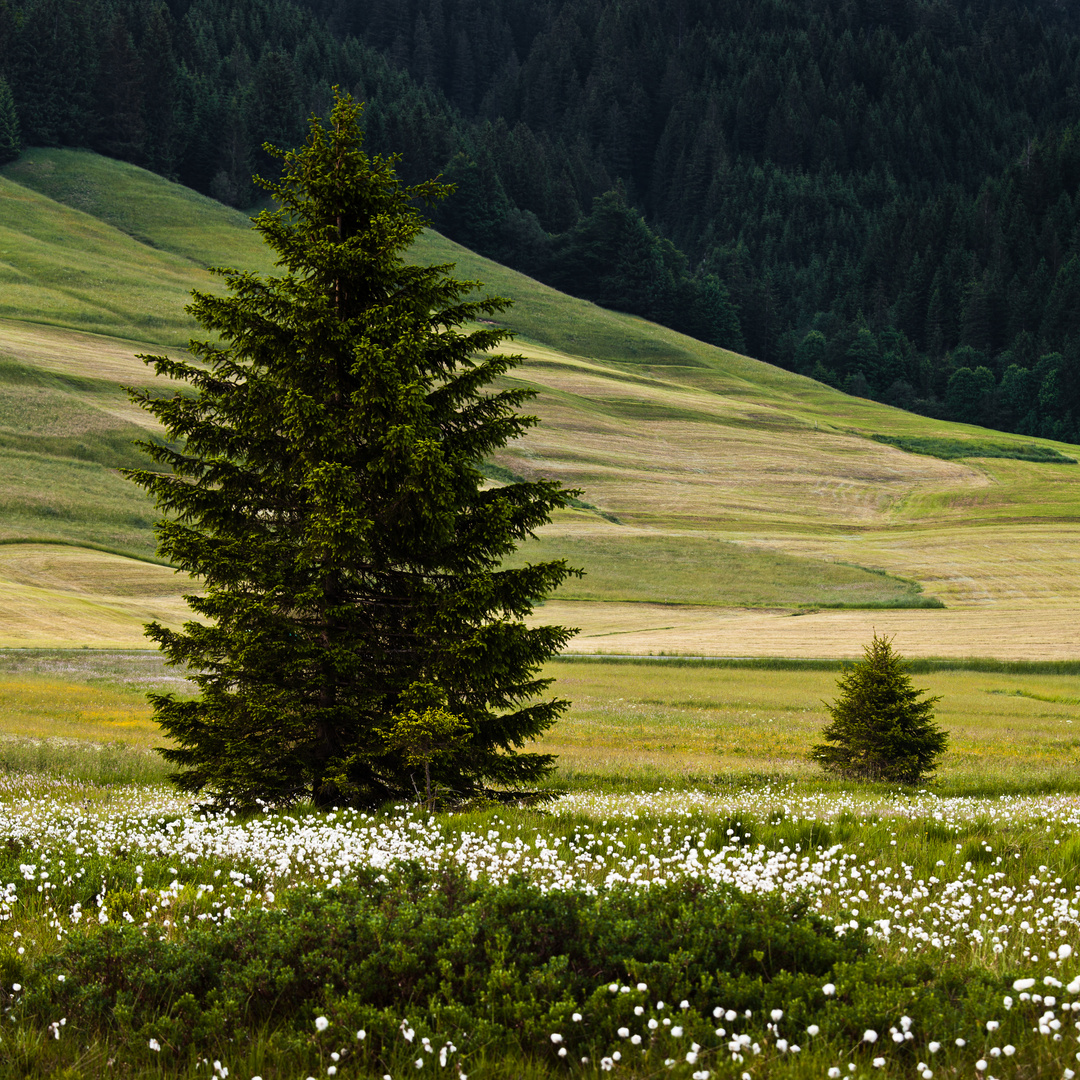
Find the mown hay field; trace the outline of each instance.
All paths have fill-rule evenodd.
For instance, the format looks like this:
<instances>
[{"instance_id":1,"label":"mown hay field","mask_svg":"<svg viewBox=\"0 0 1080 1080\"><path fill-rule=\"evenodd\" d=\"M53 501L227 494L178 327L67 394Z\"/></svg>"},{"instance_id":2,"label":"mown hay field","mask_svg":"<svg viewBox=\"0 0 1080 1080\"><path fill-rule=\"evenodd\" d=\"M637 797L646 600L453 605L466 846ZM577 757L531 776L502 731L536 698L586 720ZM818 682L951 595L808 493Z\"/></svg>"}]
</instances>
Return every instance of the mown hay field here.
<instances>
[{"instance_id":1,"label":"mown hay field","mask_svg":"<svg viewBox=\"0 0 1080 1080\"><path fill-rule=\"evenodd\" d=\"M493 463L509 476L548 476L583 490L577 510L563 512L518 558L564 557L587 572L538 613L583 628L571 648L579 651L835 657L856 655L873 628L898 635L898 648L918 656L1074 657L1080 601L1075 553L1080 512L1080 465L977 456L986 445L1071 453L1068 446L931 420L838 393L820 384L555 292L429 232L416 247L416 259L457 262L459 272L517 301L505 317L525 361L509 381L539 390L533 409L544 421ZM182 348L192 327L182 309L191 288L216 288L206 266L225 263L266 272L268 259L242 216L138 169L77 151L35 150L1 171L0 238L12 291L0 334L0 539L17 542L58 541L90 548L59 584L31 581L21 569L40 560L35 548L8 548L0 570L0 645L136 646L147 618L182 619L182 581L163 584L132 563L130 589L118 603L114 556L153 558L155 510L118 471L141 462L131 440L161 435L122 390L153 378L135 354ZM877 442L875 438L948 441L948 461ZM971 445L972 457L955 457L957 443Z\"/></svg>"}]
</instances>

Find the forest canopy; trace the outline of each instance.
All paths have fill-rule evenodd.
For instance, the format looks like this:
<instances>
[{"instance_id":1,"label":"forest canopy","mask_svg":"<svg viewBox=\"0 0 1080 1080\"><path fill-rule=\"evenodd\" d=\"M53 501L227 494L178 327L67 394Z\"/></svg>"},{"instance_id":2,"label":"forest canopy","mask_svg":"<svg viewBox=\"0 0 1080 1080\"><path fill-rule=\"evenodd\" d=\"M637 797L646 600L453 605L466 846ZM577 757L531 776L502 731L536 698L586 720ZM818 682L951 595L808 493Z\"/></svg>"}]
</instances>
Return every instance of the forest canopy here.
<instances>
[{"instance_id":1,"label":"forest canopy","mask_svg":"<svg viewBox=\"0 0 1080 1080\"><path fill-rule=\"evenodd\" d=\"M408 183L440 172L459 189L435 223L452 238L569 291L904 408L1035 435L1080 441L1080 22L1076 5L1039 0L752 0L719 5L697 0L398 0L0 0L0 75L10 86L23 144L85 146L150 168L239 207L253 202L250 174L274 169L260 146L298 144L308 114L325 112L335 83L367 102L368 145L377 151L403 150L401 173Z\"/></svg>"}]
</instances>

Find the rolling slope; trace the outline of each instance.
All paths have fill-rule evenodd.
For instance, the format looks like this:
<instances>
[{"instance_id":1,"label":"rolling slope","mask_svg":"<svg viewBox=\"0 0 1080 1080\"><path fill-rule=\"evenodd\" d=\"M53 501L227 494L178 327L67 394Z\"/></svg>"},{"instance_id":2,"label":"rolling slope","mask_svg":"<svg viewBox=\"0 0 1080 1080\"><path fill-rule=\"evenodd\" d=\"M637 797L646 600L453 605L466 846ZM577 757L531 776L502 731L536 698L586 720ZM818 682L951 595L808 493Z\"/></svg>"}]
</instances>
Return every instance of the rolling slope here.
<instances>
[{"instance_id":1,"label":"rolling slope","mask_svg":"<svg viewBox=\"0 0 1080 1080\"><path fill-rule=\"evenodd\" d=\"M538 617L583 628L571 648L582 651L818 656L856 656L872 630L897 634L897 646L908 655L1056 658L1080 655L1077 545L1080 540L1080 464L978 456L987 444L1020 450L1033 443L1071 457L1076 448L922 418L834 391L821 384L555 292L429 232L413 252L418 260L456 263L458 273L516 301L505 317L524 361L510 380L539 390L533 409L544 422L494 462L495 478L549 476L583 490L581 507L562 513L519 557L565 555L589 572L539 609ZM241 215L141 170L79 151L31 151L0 175L0 645L77 644L139 647L144 618L180 619L182 580L153 561L152 508L115 470L131 462L131 436L154 433L120 388L149 378L136 353L180 348L195 329L182 311L189 289L217 287L205 268L216 263L268 271L268 256ZM942 438L965 442L973 454L950 460L905 452L872 436Z\"/></svg>"}]
</instances>

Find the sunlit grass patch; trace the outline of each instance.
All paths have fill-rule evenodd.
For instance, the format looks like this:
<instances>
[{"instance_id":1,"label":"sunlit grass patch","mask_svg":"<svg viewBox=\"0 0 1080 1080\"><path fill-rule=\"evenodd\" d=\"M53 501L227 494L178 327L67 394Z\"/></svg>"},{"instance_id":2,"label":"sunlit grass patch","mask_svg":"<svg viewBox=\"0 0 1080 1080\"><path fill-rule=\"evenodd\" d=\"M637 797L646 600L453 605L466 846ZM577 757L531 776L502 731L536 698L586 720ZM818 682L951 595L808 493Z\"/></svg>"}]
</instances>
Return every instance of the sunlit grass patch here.
<instances>
[{"instance_id":1,"label":"sunlit grass patch","mask_svg":"<svg viewBox=\"0 0 1080 1080\"><path fill-rule=\"evenodd\" d=\"M548 666L561 692L573 702L570 711L543 741L544 748L558 754L566 775L619 786L667 773L684 783L705 783L722 776L775 776L815 783L821 774L807 758L828 719L822 703L836 699L836 667L828 664L795 664L792 671L762 666L690 666L658 660L635 663L583 662L564 657ZM1007 674L994 671L940 670L917 673L915 684L942 696L936 716L951 738L939 771L936 791L959 792L1080 790L1080 707L1067 699L1080 696L1080 676L1068 674Z\"/></svg>"},{"instance_id":2,"label":"sunlit grass patch","mask_svg":"<svg viewBox=\"0 0 1080 1080\"><path fill-rule=\"evenodd\" d=\"M928 437L873 435L874 440L898 447L910 453L924 454L949 460L964 458L1009 458L1026 461L1076 464L1076 460L1051 447L1014 440L1003 442L984 439L952 439L945 437Z\"/></svg>"},{"instance_id":3,"label":"sunlit grass patch","mask_svg":"<svg viewBox=\"0 0 1080 1080\"><path fill-rule=\"evenodd\" d=\"M190 579L157 562L149 551L142 559L126 557L120 544L103 551L71 543L5 543L0 539L0 601L6 614L0 629L0 646L34 648L70 645L99 648L145 648L144 625L153 619L172 626L181 623L190 613L182 595L191 589Z\"/></svg>"},{"instance_id":4,"label":"sunlit grass patch","mask_svg":"<svg viewBox=\"0 0 1080 1080\"><path fill-rule=\"evenodd\" d=\"M568 580L559 590L559 599L770 607L797 606L883 608L941 606L940 601L924 595L916 583L848 564L793 556L780 551L693 534L659 535L603 523L583 523L563 520L542 531L537 539L524 543L506 563L513 566L560 557L585 571L585 578Z\"/></svg>"}]
</instances>

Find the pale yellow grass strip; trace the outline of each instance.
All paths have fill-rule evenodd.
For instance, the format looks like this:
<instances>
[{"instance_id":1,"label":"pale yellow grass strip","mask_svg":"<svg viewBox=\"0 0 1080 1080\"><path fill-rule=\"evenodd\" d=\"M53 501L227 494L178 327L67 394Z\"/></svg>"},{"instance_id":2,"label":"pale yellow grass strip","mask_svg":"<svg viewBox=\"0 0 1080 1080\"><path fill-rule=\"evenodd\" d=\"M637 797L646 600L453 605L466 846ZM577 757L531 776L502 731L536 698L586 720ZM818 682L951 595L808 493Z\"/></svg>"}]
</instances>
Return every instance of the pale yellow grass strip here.
<instances>
[{"instance_id":1,"label":"pale yellow grass strip","mask_svg":"<svg viewBox=\"0 0 1080 1080\"><path fill-rule=\"evenodd\" d=\"M142 628L147 621L156 620L178 626L190 613L180 594L185 587L184 579L169 568L99 552L62 546L28 545L0 545L0 647L30 648L35 647L148 648Z\"/></svg>"},{"instance_id":2,"label":"pale yellow grass strip","mask_svg":"<svg viewBox=\"0 0 1080 1080\"><path fill-rule=\"evenodd\" d=\"M537 614L534 621L580 627L582 632L570 643L569 652L644 655L666 653L686 655L857 658L873 633L894 636L897 649L906 657L987 658L1006 660L1064 660L1080 658L1080 604L1039 607L1001 604L991 608L895 610L826 610L810 613L646 604L598 603L550 600Z\"/></svg>"}]
</instances>

